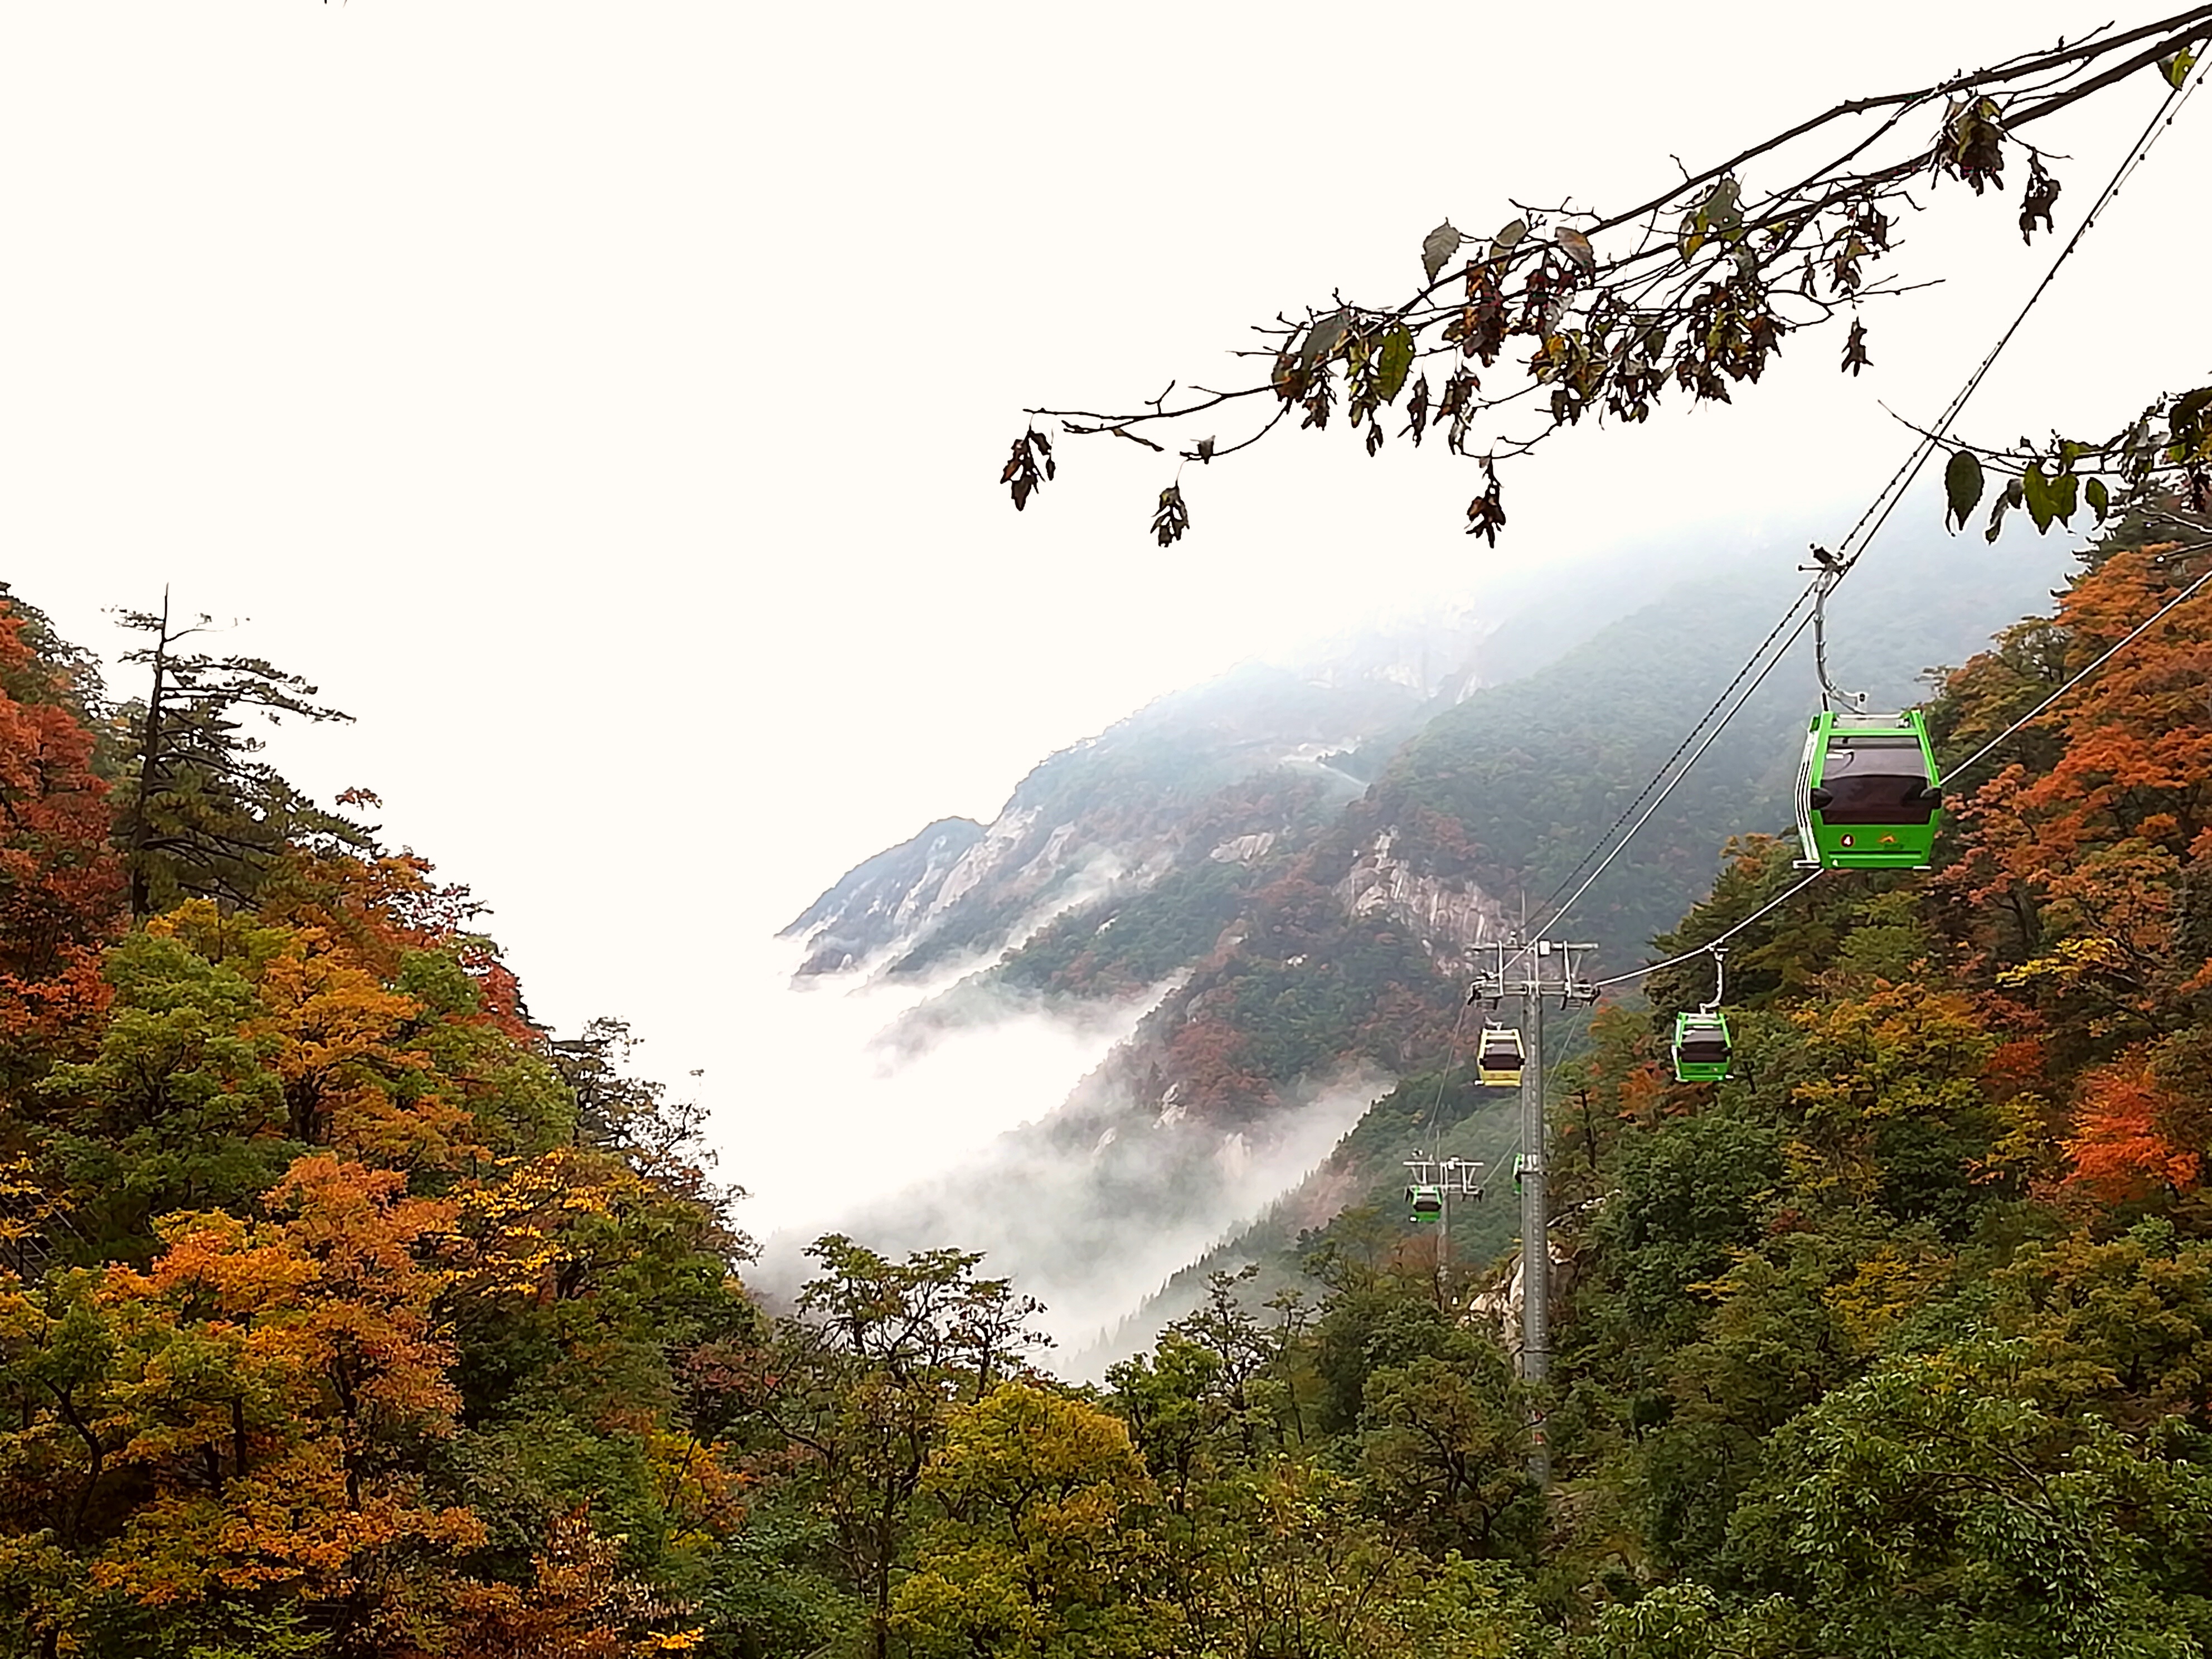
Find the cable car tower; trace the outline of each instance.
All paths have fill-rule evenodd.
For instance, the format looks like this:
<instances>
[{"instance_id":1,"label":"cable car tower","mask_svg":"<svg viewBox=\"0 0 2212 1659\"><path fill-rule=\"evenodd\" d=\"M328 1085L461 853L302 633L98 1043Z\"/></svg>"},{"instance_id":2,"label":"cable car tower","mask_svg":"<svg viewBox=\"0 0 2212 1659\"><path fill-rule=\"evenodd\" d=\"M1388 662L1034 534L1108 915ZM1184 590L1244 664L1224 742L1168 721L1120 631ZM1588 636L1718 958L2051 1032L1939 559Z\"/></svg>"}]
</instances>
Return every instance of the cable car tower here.
<instances>
[{"instance_id":1,"label":"cable car tower","mask_svg":"<svg viewBox=\"0 0 2212 1659\"><path fill-rule=\"evenodd\" d=\"M1451 1201L1455 1195L1480 1201L1485 1195L1483 1175L1486 1166L1480 1161L1454 1157L1440 1159L1418 1156L1404 1161L1409 1175L1407 1195L1410 1219L1417 1224L1434 1222L1439 1226L1437 1265L1439 1284L1449 1264Z\"/></svg>"},{"instance_id":2,"label":"cable car tower","mask_svg":"<svg viewBox=\"0 0 2212 1659\"><path fill-rule=\"evenodd\" d=\"M1468 1000L1494 1010L1508 998L1519 1000L1522 1015L1520 1030L1525 1058L1519 1079L1522 1152L1516 1160L1516 1182L1520 1197L1522 1301L1519 1370L1523 1379L1540 1382L1548 1376L1551 1346L1549 1218L1542 1030L1546 999L1558 998L1561 1008L1595 1001L1598 994L1583 965L1598 945L1540 939L1531 942L1503 942L1492 945L1492 963L1470 987ZM1531 1471L1540 1485L1549 1485L1549 1454L1540 1416L1532 1425Z\"/></svg>"}]
</instances>

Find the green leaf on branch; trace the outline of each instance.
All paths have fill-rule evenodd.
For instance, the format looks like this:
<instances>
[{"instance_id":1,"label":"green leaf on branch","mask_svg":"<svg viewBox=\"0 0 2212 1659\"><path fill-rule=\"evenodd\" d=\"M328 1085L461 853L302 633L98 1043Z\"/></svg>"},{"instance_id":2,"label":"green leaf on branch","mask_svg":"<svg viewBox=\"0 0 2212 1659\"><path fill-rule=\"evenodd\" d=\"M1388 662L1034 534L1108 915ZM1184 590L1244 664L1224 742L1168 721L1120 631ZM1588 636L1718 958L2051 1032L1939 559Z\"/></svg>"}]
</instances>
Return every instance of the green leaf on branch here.
<instances>
[{"instance_id":1,"label":"green leaf on branch","mask_svg":"<svg viewBox=\"0 0 2212 1659\"><path fill-rule=\"evenodd\" d=\"M1946 468L1944 477L1948 509L1946 520L1955 530L1964 530L1968 517L1979 504L1985 486L1981 462L1972 450L1961 448L1954 454Z\"/></svg>"},{"instance_id":2,"label":"green leaf on branch","mask_svg":"<svg viewBox=\"0 0 2212 1659\"><path fill-rule=\"evenodd\" d=\"M2102 479L2093 477L2087 480L2083 493L2100 525L2106 520L2109 508L2109 492Z\"/></svg>"},{"instance_id":3,"label":"green leaf on branch","mask_svg":"<svg viewBox=\"0 0 2212 1659\"><path fill-rule=\"evenodd\" d=\"M2057 520L2063 524L2070 525L2071 519L2078 506L2079 477L2074 473L2067 472L2052 478L2049 487L2049 495Z\"/></svg>"},{"instance_id":4,"label":"green leaf on branch","mask_svg":"<svg viewBox=\"0 0 2212 1659\"><path fill-rule=\"evenodd\" d=\"M2022 475L2021 483L2024 502L2039 533L2046 533L2052 523L2068 520L2075 508L2078 481L2072 473L2047 477L2039 466L2032 466Z\"/></svg>"},{"instance_id":5,"label":"green leaf on branch","mask_svg":"<svg viewBox=\"0 0 2212 1659\"><path fill-rule=\"evenodd\" d=\"M2159 66L2161 74L2171 87L2178 90L2181 88L2197 61L2197 53L2193 48L2185 48L2172 56L2160 60Z\"/></svg>"},{"instance_id":6,"label":"green leaf on branch","mask_svg":"<svg viewBox=\"0 0 2212 1659\"><path fill-rule=\"evenodd\" d=\"M1349 321L1349 311L1340 309L1316 320L1310 330L1301 348L1300 357L1301 368L1309 372L1336 349L1346 333Z\"/></svg>"},{"instance_id":7,"label":"green leaf on branch","mask_svg":"<svg viewBox=\"0 0 2212 1659\"><path fill-rule=\"evenodd\" d=\"M1710 223L1729 228L1741 218L1738 204L1741 194L1741 183L1730 174L1717 182L1700 208Z\"/></svg>"},{"instance_id":8,"label":"green leaf on branch","mask_svg":"<svg viewBox=\"0 0 2212 1659\"><path fill-rule=\"evenodd\" d=\"M1422 259L1427 278L1431 283L1437 280L1441 270L1468 239L1446 219L1425 237L1422 246Z\"/></svg>"},{"instance_id":9,"label":"green leaf on branch","mask_svg":"<svg viewBox=\"0 0 2212 1659\"><path fill-rule=\"evenodd\" d=\"M2172 459L2185 462L2212 443L2212 423L2205 418L2212 413L2212 386L2195 388L2175 400L2169 410L2168 421Z\"/></svg>"},{"instance_id":10,"label":"green leaf on branch","mask_svg":"<svg viewBox=\"0 0 2212 1659\"><path fill-rule=\"evenodd\" d=\"M1525 220L1517 217L1501 228L1493 240L1491 247L1490 258L1494 260L1501 258L1524 239L1529 228Z\"/></svg>"},{"instance_id":11,"label":"green leaf on branch","mask_svg":"<svg viewBox=\"0 0 2212 1659\"><path fill-rule=\"evenodd\" d=\"M1414 357L1414 341L1411 330L1402 325L1392 329L1383 338L1376 370L1375 390L1385 404L1394 402L1406 383Z\"/></svg>"}]
</instances>

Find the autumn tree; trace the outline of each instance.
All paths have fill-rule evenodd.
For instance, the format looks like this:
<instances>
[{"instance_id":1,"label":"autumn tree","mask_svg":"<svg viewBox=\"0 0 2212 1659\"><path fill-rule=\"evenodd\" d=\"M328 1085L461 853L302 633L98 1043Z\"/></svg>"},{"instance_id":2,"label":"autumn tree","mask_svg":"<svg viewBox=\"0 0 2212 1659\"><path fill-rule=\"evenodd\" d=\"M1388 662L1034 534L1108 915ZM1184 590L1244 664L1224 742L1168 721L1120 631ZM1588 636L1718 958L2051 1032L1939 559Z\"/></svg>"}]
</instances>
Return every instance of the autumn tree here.
<instances>
[{"instance_id":1,"label":"autumn tree","mask_svg":"<svg viewBox=\"0 0 2212 1659\"><path fill-rule=\"evenodd\" d=\"M86 1269L0 1298L0 1375L10 1395L9 1462L21 1480L0 1553L47 1559L51 1593L34 1604L52 1648L153 1651L183 1651L191 1633L211 1639L246 1613L274 1620L289 1606L318 1608L334 1654L404 1651L442 1618L438 1562L481 1537L473 1516L427 1492L420 1468L422 1443L451 1434L458 1399L446 1374L453 1352L434 1311L440 1276L422 1260L424 1237L447 1219L441 1206L403 1196L401 1178L321 1156L301 1159L273 1190L260 1219L204 1211L165 1220L160 1252L147 1267Z\"/></svg>"},{"instance_id":2,"label":"autumn tree","mask_svg":"<svg viewBox=\"0 0 2212 1659\"><path fill-rule=\"evenodd\" d=\"M603 1537L593 1528L588 1511L580 1506L554 1520L544 1547L533 1559L530 1583L470 1586L458 1597L462 1650L479 1659L647 1659L647 1656L690 1653L698 1650L702 1632L684 1621L690 1611L622 1570L622 1539Z\"/></svg>"},{"instance_id":3,"label":"autumn tree","mask_svg":"<svg viewBox=\"0 0 2212 1659\"><path fill-rule=\"evenodd\" d=\"M121 896L120 868L108 845L109 789L93 768L94 734L87 723L71 667L36 647L36 629L19 603L0 592L0 977L22 988L55 975L72 951L102 943L114 927Z\"/></svg>"},{"instance_id":4,"label":"autumn tree","mask_svg":"<svg viewBox=\"0 0 2212 1659\"><path fill-rule=\"evenodd\" d=\"M98 970L98 950L122 924L124 889L121 865L108 842L112 821L108 785L97 771L93 711L98 702L98 681L82 658L55 641L44 617L0 587L0 1089L30 1085L44 1063L81 1045L107 997Z\"/></svg>"}]
</instances>

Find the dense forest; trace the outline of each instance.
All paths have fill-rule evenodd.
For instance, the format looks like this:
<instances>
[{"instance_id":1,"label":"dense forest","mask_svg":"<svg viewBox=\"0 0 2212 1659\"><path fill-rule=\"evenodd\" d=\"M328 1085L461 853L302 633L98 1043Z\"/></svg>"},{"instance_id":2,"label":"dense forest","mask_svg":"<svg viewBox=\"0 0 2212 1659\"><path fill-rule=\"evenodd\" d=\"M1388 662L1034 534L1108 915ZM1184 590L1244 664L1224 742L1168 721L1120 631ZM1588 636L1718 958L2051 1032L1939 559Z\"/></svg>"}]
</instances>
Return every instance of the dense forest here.
<instances>
[{"instance_id":1,"label":"dense forest","mask_svg":"<svg viewBox=\"0 0 2212 1659\"><path fill-rule=\"evenodd\" d=\"M1552 1084L1566 1280L1553 1378L1534 1397L1474 1300L1498 1279L1494 1259L1436 1264L1432 1236L1359 1204L1256 1281L1223 1273L1196 1310L1095 1388L1056 1380L1029 1300L958 1241L896 1258L829 1236L789 1306L763 1306L741 1279L750 1249L700 1148L698 1114L631 1074L618 1022L561 1041L538 1027L468 896L357 819L372 799L308 803L260 757L246 714L330 717L311 686L255 659L197 657L149 617L145 695L119 702L27 602L0 610L0 1654L228 1659L360 1656L1344 1656L2197 1655L2212 1632L2212 605L2179 608L1958 787L1935 872L1832 877L1743 930L1729 958L1739 1071L1718 1085L1673 1082L1662 1022L1710 994L1699 965L1654 975L1650 1002L1607 1004ZM2017 625L1936 690L1929 727L1953 759L1978 750L2203 572L2206 560L2136 527L2086 553L2054 616ZM1228 914L1247 876L1206 866L1173 903L1131 908L1126 948L1044 933L1023 969L1040 983L1146 975ZM1716 939L1797 878L1786 842L1750 835L1660 951ZM1327 886L1269 897L1286 950L1334 928ZM1406 1080L1389 1113L1434 1090L1470 1123L1481 1098L1455 1068ZM1559 1484L1543 1493L1526 1473L1534 1413L1542 1413ZM1315 1005L1316 1046L1376 1015ZM1441 1047L1435 1008L1408 996L1423 1044Z\"/></svg>"}]
</instances>

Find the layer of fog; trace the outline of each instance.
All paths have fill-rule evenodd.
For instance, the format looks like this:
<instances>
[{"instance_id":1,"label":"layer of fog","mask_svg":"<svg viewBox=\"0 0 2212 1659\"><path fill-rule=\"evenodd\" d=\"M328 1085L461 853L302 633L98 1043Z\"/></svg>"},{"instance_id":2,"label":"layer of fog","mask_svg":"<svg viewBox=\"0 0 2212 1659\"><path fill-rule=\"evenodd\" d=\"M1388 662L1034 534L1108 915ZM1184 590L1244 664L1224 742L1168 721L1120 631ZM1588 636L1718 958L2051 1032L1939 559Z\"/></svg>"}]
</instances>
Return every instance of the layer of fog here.
<instances>
[{"instance_id":1,"label":"layer of fog","mask_svg":"<svg viewBox=\"0 0 2212 1659\"><path fill-rule=\"evenodd\" d=\"M1085 1148L1044 1127L1004 1134L948 1171L921 1172L901 1191L870 1201L855 1197L846 1213L826 1210L823 1218L887 1254L941 1246L984 1252L986 1272L1012 1278L1017 1289L1046 1304L1038 1322L1064 1361L1083 1354L1094 1370L1112 1357L1106 1337L1179 1272L1239 1232L1312 1173L1392 1080L1361 1069L1316 1085L1267 1119L1266 1139L1154 1115L1146 1103L1118 1101L1117 1121ZM789 1293L808 1270L801 1251L817 1228L793 1228L768 1240L754 1277L772 1292Z\"/></svg>"},{"instance_id":2,"label":"layer of fog","mask_svg":"<svg viewBox=\"0 0 2212 1659\"><path fill-rule=\"evenodd\" d=\"M975 1158L1002 1131L1048 1113L1140 1019L1148 1000L1102 1003L1060 1012L1008 999L988 1022L941 1028L927 1046L892 1045L883 1040L907 1015L960 980L958 967L936 976L862 981L792 981L805 949L797 940L748 940L733 951L724 984L734 1042L706 1077L718 1176L747 1189L738 1218L757 1237L786 1231L811 1237L912 1182L933 1180Z\"/></svg>"}]
</instances>

